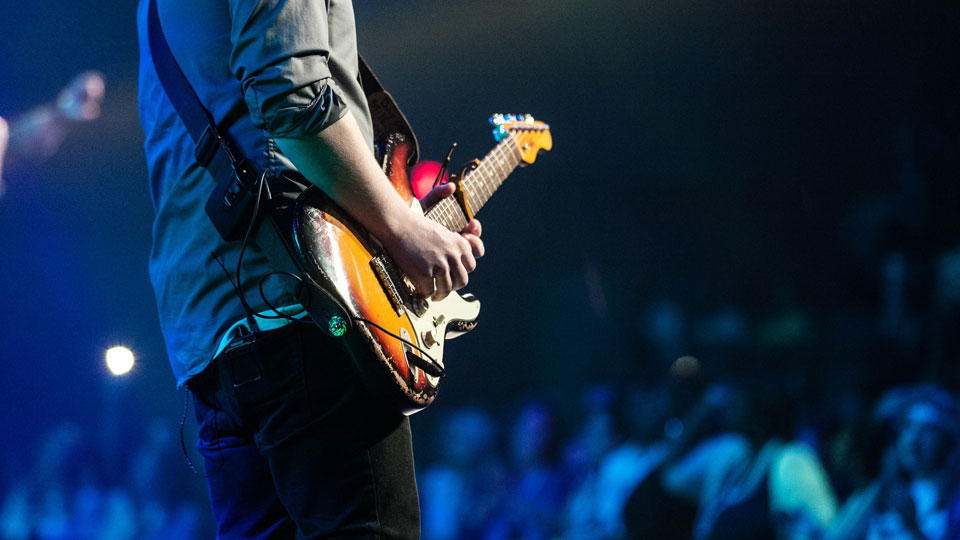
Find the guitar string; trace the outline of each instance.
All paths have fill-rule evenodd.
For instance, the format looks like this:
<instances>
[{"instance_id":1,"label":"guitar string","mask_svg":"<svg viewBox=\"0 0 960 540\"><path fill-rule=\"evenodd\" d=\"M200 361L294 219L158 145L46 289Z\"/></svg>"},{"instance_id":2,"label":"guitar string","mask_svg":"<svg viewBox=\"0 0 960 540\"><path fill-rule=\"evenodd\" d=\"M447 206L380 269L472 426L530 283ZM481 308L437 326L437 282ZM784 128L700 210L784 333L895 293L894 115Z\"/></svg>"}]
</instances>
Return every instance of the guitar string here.
<instances>
[{"instance_id":1,"label":"guitar string","mask_svg":"<svg viewBox=\"0 0 960 540\"><path fill-rule=\"evenodd\" d=\"M509 155L505 155L508 147L513 148L516 153L520 153L519 144L514 132L510 132L509 139L505 139L492 150L477 169L464 180L466 184L469 179L471 185L464 185L466 190L469 186L468 197L472 194L478 194L482 196L482 200L473 199L471 207L475 212L479 210L502 183L512 170L519 164L520 158L513 156L517 161L511 160ZM499 171L491 170L495 165Z\"/></svg>"},{"instance_id":2,"label":"guitar string","mask_svg":"<svg viewBox=\"0 0 960 540\"><path fill-rule=\"evenodd\" d=\"M491 154L492 159L490 169L495 165L500 173L499 178L492 169L477 180L481 182L482 189L477 190L485 196L484 201L478 201L477 207L480 208L499 186L513 168L509 163L505 163L504 154L508 147L513 147L516 143L515 133L511 132L509 139L505 139ZM504 165L507 165L507 170L504 170Z\"/></svg>"},{"instance_id":3,"label":"guitar string","mask_svg":"<svg viewBox=\"0 0 960 540\"><path fill-rule=\"evenodd\" d=\"M509 132L508 137L502 141L482 160L479 166L463 179L463 187L469 204L474 213L478 211L499 187L505 179L522 160L522 151L517 131ZM452 231L459 230L466 225L465 219L458 205L451 199L443 199L425 215Z\"/></svg>"},{"instance_id":4,"label":"guitar string","mask_svg":"<svg viewBox=\"0 0 960 540\"><path fill-rule=\"evenodd\" d=\"M468 177L464 179L464 189L467 193L470 200L471 208L475 214L483 204L489 197L487 190L487 180L488 170L497 159L498 151L503 144L502 140L484 159L479 167L471 173ZM479 194L480 198L476 198Z\"/></svg>"}]
</instances>

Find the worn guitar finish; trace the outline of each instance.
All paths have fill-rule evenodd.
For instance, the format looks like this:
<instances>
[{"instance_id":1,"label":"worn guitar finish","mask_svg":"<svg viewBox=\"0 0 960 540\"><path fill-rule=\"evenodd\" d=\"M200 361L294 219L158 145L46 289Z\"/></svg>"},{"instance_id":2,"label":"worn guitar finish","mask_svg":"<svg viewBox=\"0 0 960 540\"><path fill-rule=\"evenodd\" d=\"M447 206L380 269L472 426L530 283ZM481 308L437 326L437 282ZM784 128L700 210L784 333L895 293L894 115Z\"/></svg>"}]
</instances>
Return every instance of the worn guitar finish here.
<instances>
[{"instance_id":1,"label":"worn guitar finish","mask_svg":"<svg viewBox=\"0 0 960 540\"><path fill-rule=\"evenodd\" d=\"M444 374L443 353L445 339L454 337L472 329L479 313L480 302L470 294L452 294L437 302L419 294L388 258L379 243L318 189L312 186L298 198L294 228L295 243L303 266L311 279L323 289L308 306L311 317L322 328L332 328L341 313L346 320L344 342L364 376L385 398L396 403L407 415L423 409L435 398L440 377ZM491 119L499 144L482 160L467 167L453 179L457 186L456 196L442 200L424 215L455 232L460 231L517 165L534 162L539 151L551 150L552 141L548 126L529 117L495 115ZM388 137L383 151L382 165L395 190L414 212L423 213L413 193L405 165L413 148L401 134Z\"/></svg>"}]
</instances>

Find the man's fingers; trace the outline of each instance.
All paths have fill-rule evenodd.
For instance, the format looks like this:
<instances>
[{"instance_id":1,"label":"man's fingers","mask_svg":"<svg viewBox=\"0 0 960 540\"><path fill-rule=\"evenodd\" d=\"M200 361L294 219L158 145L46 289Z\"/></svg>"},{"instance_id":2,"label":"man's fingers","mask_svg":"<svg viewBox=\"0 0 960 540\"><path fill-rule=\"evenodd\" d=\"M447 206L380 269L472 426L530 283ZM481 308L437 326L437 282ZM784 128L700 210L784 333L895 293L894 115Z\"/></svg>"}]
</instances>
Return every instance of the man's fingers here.
<instances>
[{"instance_id":1,"label":"man's fingers","mask_svg":"<svg viewBox=\"0 0 960 540\"><path fill-rule=\"evenodd\" d=\"M476 259L483 257L485 253L485 246L482 240L478 237L471 234L463 234L462 236L466 239L470 246L473 257ZM469 270L473 272L473 269Z\"/></svg>"},{"instance_id":2,"label":"man's fingers","mask_svg":"<svg viewBox=\"0 0 960 540\"><path fill-rule=\"evenodd\" d=\"M454 193L455 189L455 184L445 183L434 188L423 197L420 201L421 206L425 211L428 210L438 202L444 198L448 197Z\"/></svg>"},{"instance_id":3,"label":"man's fingers","mask_svg":"<svg viewBox=\"0 0 960 540\"><path fill-rule=\"evenodd\" d=\"M451 268L452 286L451 291L459 290L467 285L469 279L468 276L468 270L462 262Z\"/></svg>"},{"instance_id":4,"label":"man's fingers","mask_svg":"<svg viewBox=\"0 0 960 540\"><path fill-rule=\"evenodd\" d=\"M461 236L468 241L474 258L481 258L485 252L485 247L480 237L482 232L482 228L480 222L474 218L467 224L461 232Z\"/></svg>"},{"instance_id":5,"label":"man's fingers","mask_svg":"<svg viewBox=\"0 0 960 540\"><path fill-rule=\"evenodd\" d=\"M421 276L429 276L426 282L421 285L420 280L413 279L419 293L436 301L442 300L452 292L468 285L469 273L476 269L478 258L482 257L485 251L483 243L479 236L481 229L478 221L472 219L460 234L453 234L434 223L436 236L433 241L435 249L426 253L427 267ZM420 201L430 203L451 195L454 191L453 186L443 185L434 189Z\"/></svg>"},{"instance_id":6,"label":"man's fingers","mask_svg":"<svg viewBox=\"0 0 960 540\"><path fill-rule=\"evenodd\" d=\"M481 224L477 219L473 219L465 226L461 233L471 234L475 236L480 237L482 232Z\"/></svg>"},{"instance_id":7,"label":"man's fingers","mask_svg":"<svg viewBox=\"0 0 960 540\"><path fill-rule=\"evenodd\" d=\"M476 258L472 252L468 251L461 257L461 262L464 267L468 273L472 272L476 269L477 265Z\"/></svg>"},{"instance_id":8,"label":"man's fingers","mask_svg":"<svg viewBox=\"0 0 960 540\"><path fill-rule=\"evenodd\" d=\"M441 300L450 294L451 291L454 290L452 280L449 272L444 272L434 277L436 288L432 296L433 300L437 301Z\"/></svg>"}]
</instances>

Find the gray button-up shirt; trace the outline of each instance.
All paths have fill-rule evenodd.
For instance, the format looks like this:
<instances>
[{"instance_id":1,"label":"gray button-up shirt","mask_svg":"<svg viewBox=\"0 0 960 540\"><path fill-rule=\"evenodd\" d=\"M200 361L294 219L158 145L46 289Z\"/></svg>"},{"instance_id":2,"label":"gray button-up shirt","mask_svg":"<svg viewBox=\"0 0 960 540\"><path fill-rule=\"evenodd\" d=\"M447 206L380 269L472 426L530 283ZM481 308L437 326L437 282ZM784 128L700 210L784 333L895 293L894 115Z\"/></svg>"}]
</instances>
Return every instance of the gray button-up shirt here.
<instances>
[{"instance_id":1,"label":"gray button-up shirt","mask_svg":"<svg viewBox=\"0 0 960 540\"><path fill-rule=\"evenodd\" d=\"M293 137L316 134L351 110L372 150L372 129L369 112L359 80L354 14L350 0L157 0L161 24L170 48L201 101L243 151L272 177L283 169L295 169L273 142L274 137ZM193 143L159 83L146 39L146 0L141 0L138 15L140 50L139 102L155 217L150 272L171 364L179 385L210 364L219 336L245 314L229 280L213 253L234 273L240 244L223 242L204 212L204 205L214 186L213 178L194 162ZM261 276L272 270L266 258L255 246L244 253L241 286L255 312L267 309L256 290ZM272 278L265 281L266 296L276 305L292 302Z\"/></svg>"}]
</instances>

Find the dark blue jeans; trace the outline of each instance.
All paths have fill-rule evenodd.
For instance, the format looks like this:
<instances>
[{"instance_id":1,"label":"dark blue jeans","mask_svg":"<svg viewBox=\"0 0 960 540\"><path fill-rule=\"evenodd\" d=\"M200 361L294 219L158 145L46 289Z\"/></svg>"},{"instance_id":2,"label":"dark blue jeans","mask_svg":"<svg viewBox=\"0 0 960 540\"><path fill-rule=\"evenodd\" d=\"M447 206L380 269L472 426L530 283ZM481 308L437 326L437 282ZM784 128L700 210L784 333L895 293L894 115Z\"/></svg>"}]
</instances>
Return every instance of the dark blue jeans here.
<instances>
[{"instance_id":1,"label":"dark blue jeans","mask_svg":"<svg viewBox=\"0 0 960 540\"><path fill-rule=\"evenodd\" d=\"M203 457L212 507L220 540L294 538L419 538L419 508L408 419L369 393L342 346L310 324L298 323L260 335L255 342L223 353L210 367L187 383L193 394L199 428L198 449Z\"/></svg>"}]
</instances>

